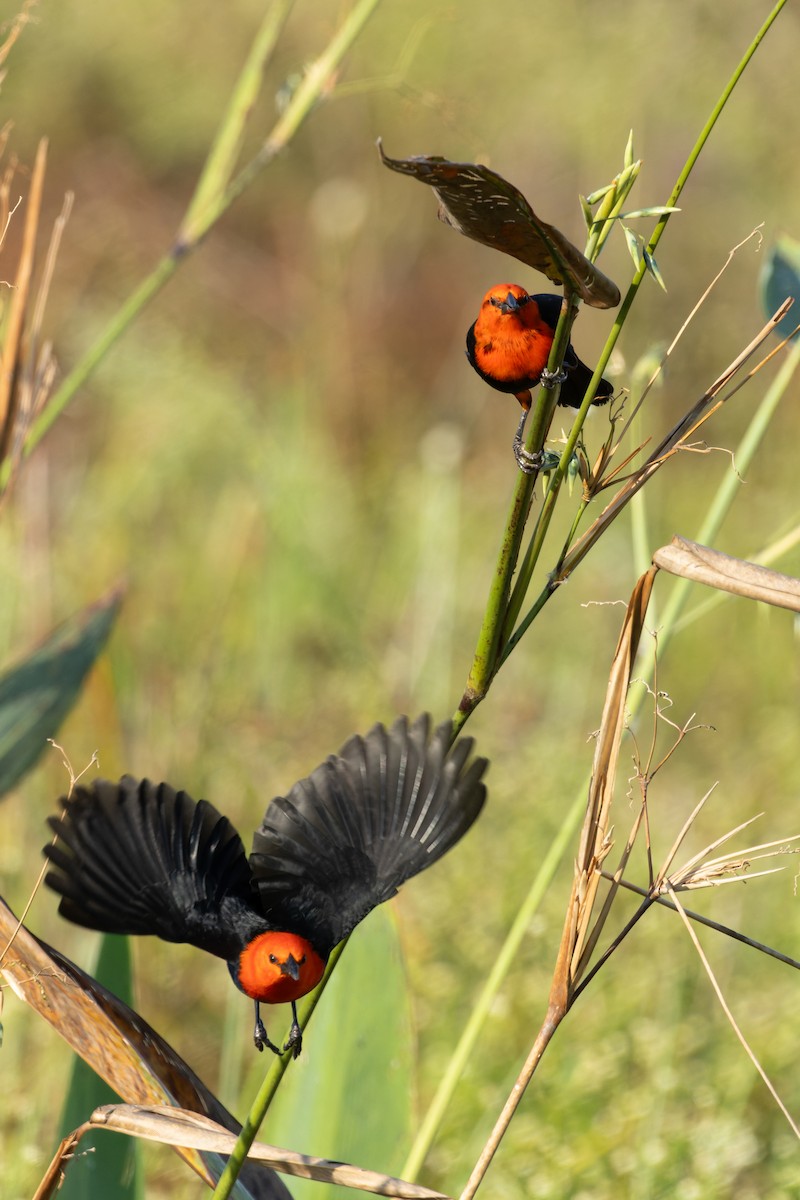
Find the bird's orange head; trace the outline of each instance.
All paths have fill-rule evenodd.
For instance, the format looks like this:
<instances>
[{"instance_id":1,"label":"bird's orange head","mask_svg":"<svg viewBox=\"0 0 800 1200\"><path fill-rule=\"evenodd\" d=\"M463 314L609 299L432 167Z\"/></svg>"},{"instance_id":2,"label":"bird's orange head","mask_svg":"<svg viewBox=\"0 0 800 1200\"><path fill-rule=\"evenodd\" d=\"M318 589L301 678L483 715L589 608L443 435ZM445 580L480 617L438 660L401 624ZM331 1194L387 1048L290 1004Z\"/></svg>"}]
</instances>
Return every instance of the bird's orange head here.
<instances>
[{"instance_id":1,"label":"bird's orange head","mask_svg":"<svg viewBox=\"0 0 800 1200\"><path fill-rule=\"evenodd\" d=\"M485 295L477 319L467 334L467 355L472 365L485 381L498 390L514 394L524 409L529 409L531 401L530 388L537 384L548 360L555 328L540 310L540 300L545 301L545 297L531 296L520 285L505 283L493 286ZM546 297L559 308L559 297Z\"/></svg>"},{"instance_id":2,"label":"bird's orange head","mask_svg":"<svg viewBox=\"0 0 800 1200\"><path fill-rule=\"evenodd\" d=\"M296 934L278 931L269 931L255 937L243 950L233 968L234 977L240 989L254 1000L267 1003L284 1003L296 1000L312 990L324 974L325 962L307 940Z\"/></svg>"},{"instance_id":3,"label":"bird's orange head","mask_svg":"<svg viewBox=\"0 0 800 1200\"><path fill-rule=\"evenodd\" d=\"M518 284L500 284L492 287L483 298L481 309L481 315L484 320L510 316L521 323L525 323L523 311L527 305L533 302L533 312L537 307L531 296Z\"/></svg>"}]
</instances>

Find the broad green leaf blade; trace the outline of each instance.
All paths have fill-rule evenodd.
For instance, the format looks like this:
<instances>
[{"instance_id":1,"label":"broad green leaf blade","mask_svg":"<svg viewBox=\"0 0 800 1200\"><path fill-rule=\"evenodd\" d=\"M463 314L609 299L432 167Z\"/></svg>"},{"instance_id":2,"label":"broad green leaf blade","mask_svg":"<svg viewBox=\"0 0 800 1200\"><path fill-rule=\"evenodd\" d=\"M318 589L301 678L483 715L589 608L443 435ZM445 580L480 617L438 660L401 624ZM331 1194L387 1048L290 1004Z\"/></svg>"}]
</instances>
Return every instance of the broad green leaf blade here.
<instances>
[{"instance_id":1,"label":"broad green leaf blade","mask_svg":"<svg viewBox=\"0 0 800 1200\"><path fill-rule=\"evenodd\" d=\"M465 236L509 255L543 273L551 282L567 285L590 307L613 308L620 303L619 289L556 228L540 219L520 191L501 176L482 164L451 162L439 156L422 156L396 160L386 156L379 139L378 147L383 164L393 170L412 177L432 187L439 201L439 218Z\"/></svg>"},{"instance_id":2,"label":"broad green leaf blade","mask_svg":"<svg viewBox=\"0 0 800 1200\"><path fill-rule=\"evenodd\" d=\"M144 1194L138 1145L134 1139L117 1134L105 1138L100 1130L85 1134L81 1141L79 1154L70 1165L58 1194L60 1200L106 1200L110 1194L117 1200L143 1200ZM89 1119L95 1108L118 1101L117 1093L89 1067L83 1059L75 1056L68 1091L62 1114L59 1137L63 1137ZM129 942L127 938L107 935L102 939L94 976L127 1004L132 1003L132 980Z\"/></svg>"},{"instance_id":3,"label":"broad green leaf blade","mask_svg":"<svg viewBox=\"0 0 800 1200\"><path fill-rule=\"evenodd\" d=\"M800 242L787 236L782 236L769 251L760 278L760 288L762 309L767 317L771 317L788 297L792 297L795 302L787 314L776 326L776 333L783 338L791 336L800 324Z\"/></svg>"},{"instance_id":4,"label":"broad green leaf blade","mask_svg":"<svg viewBox=\"0 0 800 1200\"><path fill-rule=\"evenodd\" d=\"M55 630L45 642L26 659L0 677L0 797L8 792L36 762L75 702L88 672L103 649L121 604L123 590L115 589L109 595L70 618Z\"/></svg>"},{"instance_id":5,"label":"broad green leaf blade","mask_svg":"<svg viewBox=\"0 0 800 1200\"><path fill-rule=\"evenodd\" d=\"M407 1152L411 1127L414 1087L411 1024L408 991L395 921L390 910L381 905L363 923L352 937L316 1012L299 1060L285 1077L270 1110L266 1130L271 1141L294 1150L345 1161L388 1174L398 1174ZM292 1193L300 1200L319 1200L319 1187L300 1179L292 1181ZM350 1189L337 1189L343 1195L354 1196Z\"/></svg>"}]
</instances>

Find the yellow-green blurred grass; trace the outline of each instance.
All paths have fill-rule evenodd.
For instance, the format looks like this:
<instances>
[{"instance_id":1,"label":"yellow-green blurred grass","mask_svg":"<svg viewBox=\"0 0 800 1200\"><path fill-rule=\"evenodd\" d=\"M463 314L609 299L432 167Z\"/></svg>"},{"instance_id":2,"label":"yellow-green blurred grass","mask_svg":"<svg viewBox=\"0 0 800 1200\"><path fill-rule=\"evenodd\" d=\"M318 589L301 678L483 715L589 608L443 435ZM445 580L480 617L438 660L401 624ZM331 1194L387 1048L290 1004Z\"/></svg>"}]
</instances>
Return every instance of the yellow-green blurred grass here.
<instances>
[{"instance_id":1,"label":"yellow-green blurred grass","mask_svg":"<svg viewBox=\"0 0 800 1200\"><path fill-rule=\"evenodd\" d=\"M379 169L372 141L381 132L390 152L487 157L575 237L581 226L575 195L609 176L632 123L645 164L637 203L662 201L694 133L756 22L751 4L629 7L611 3L589 32L575 4L505 11L502 23L474 2L437 10L408 77L415 93L362 92L318 110L296 146L230 216L116 352L40 451L0 527L0 627L7 658L123 574L131 589L110 653L61 737L77 767L98 747L103 769L164 776L218 802L248 837L266 803L358 727L430 704L446 716L463 686L511 486L514 403L489 392L463 363L463 336L481 294L500 277L532 279L436 225L431 199ZM553 1045L487 1183L500 1196L603 1195L791 1196L793 1145L719 1014L683 933L669 913L653 912L576 1008ZM25 141L50 134L52 206L62 185L77 188L76 208L50 303L59 353L68 366L169 240L241 53L256 5L228 8L221 41L217 9L105 13L88 4L40 11L40 24L24 39L3 91ZM621 523L544 613L469 725L493 760L490 807L468 842L399 900L419 1027L423 1102L432 1090L529 879L588 768L621 608L580 607L589 600L626 600L633 580L629 535ZM718 732L694 734L654 792L670 833L715 778L721 782L701 828L710 834L766 807L758 838L794 832L798 797L796 648L790 617L731 602L675 640L660 676L682 717L694 710ZM733 243L761 219L791 229L800 167L785 146L794 111L791 38L776 34L755 58L658 254L670 294L648 288L622 346L630 363L650 341L670 337ZM458 1188L541 1017L570 874L565 865L491 1019L433 1156L430 1182ZM65 1050L10 998L5 1010L3 1130L12 1196L27 1196L50 1154L58 1113L50 1098L69 1065ZM136 951L142 1010L213 1085L220 1019L231 989L224 967L187 951L142 943ZM733 1008L794 1110L795 976L739 947L709 939ZM757 329L756 257L745 251L710 304L653 406L660 430ZM790 396L718 545L733 553L753 553L793 516L796 413ZM18 907L37 872L45 819L64 783L58 766L48 762L3 807L0 878ZM673 463L648 490L653 546L694 528L728 459L716 455ZM697 907L791 951L799 927L789 873L697 901ZM423 5L383 8L354 56L347 78L387 73ZM31 926L85 963L93 938L59 923L46 896L36 904ZM279 68L287 73L324 39L300 4ZM345 237L332 239L323 219L331 177L343 179ZM574 335L584 358L603 343L607 317L584 312ZM750 402L746 391L712 429L717 443L733 446ZM423 659L431 596L442 598L447 645ZM445 421L464 459L448 471L425 439ZM624 280L631 267L620 238L601 265ZM190 1187L169 1161L148 1193Z\"/></svg>"}]
</instances>

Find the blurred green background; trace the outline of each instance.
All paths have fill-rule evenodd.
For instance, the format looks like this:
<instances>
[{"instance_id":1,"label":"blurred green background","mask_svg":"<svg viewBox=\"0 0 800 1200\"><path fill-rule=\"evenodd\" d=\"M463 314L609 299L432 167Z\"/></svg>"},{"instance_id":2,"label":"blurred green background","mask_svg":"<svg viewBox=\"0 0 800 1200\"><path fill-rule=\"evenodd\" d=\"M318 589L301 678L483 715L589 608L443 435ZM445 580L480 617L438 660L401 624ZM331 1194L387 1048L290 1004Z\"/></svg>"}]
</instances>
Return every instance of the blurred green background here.
<instances>
[{"instance_id":1,"label":"blurred green background","mask_svg":"<svg viewBox=\"0 0 800 1200\"><path fill-rule=\"evenodd\" d=\"M490 391L465 363L464 335L488 286L507 279L541 291L543 279L440 226L430 192L381 168L374 143L379 134L391 156L432 153L489 164L520 187L541 215L583 245L578 199L616 174L630 127L644 164L631 207L663 203L711 107L770 6L750 1L582 5L575 0L496 6L472 0L384 0L345 65L337 94L317 108L288 151L256 181L102 366L28 464L0 523L0 648L10 663L61 619L124 577L130 590L109 649L59 739L77 770L98 750L102 772L162 777L216 802L248 837L268 802L359 728L424 708L448 716L465 683L516 470L509 446L519 413L513 400ZM788 1197L800 1195L797 1143L728 1029L685 933L667 912L652 912L580 1002L549 1051L485 1185L492 1197ZM66 189L76 196L49 303L47 330L67 371L171 242L263 7L254 0L43 3L11 56L2 93L14 154L31 164L39 137L50 138L44 226L56 216ZM531 877L589 769L622 608L637 575L627 515L548 606L468 725L492 761L490 807L467 842L398 900L419 1050L419 1104L424 1109ZM684 630L659 668L675 716L715 726L690 736L652 790L652 823L662 853L696 801L717 780L718 788L690 841L693 850L753 813L765 811L750 842L796 833L799 789L796 638L791 615L732 600ZM622 386L640 355L671 339L734 245L761 222L767 245L783 232L799 236L800 157L796 152L798 12L789 5L747 71L684 193L657 255L668 293L646 280L612 365ZM541 1021L571 877L568 861L536 919L429 1160L423 1181L452 1193L461 1187ZM53 1151L69 1049L8 996L1 1065L4 1197L30 1196ZM135 947L138 1007L213 1088L220 1074L218 1026L228 1004L247 1044L251 1013L220 965L191 950L147 943ZM687 335L641 417L642 434L657 439L762 326L756 286L764 255L751 242L738 256ZM706 934L703 939L733 1009L790 1109L799 1110L797 976L752 951ZM798 521L796 382L717 542L718 549L749 558ZM54 755L3 802L0 867L3 895L20 910L38 874L45 821L66 781ZM695 530L731 458L719 451L676 460L647 488L648 548ZM703 911L796 955L800 925L791 868L777 877L694 899ZM298 0L249 128L252 152L274 122L276 98L331 37L349 5ZM82 964L91 965L96 936L67 927L43 893L28 924ZM706 432L709 445L734 448L774 366L740 393ZM172 1154L151 1152L148 1197L196 1195L199 1185ZM587 362L603 345L613 315L583 310L573 340ZM622 235L612 239L600 265L625 289L633 268ZM631 743L623 752L617 837L626 833L625 773L633 774ZM608 427L603 412L590 418L586 442L596 450ZM551 563L578 495L556 521ZM241 1117L254 1088L223 1097ZM313 1070L313 1026L302 1061ZM778 566L800 573L797 551Z\"/></svg>"}]
</instances>

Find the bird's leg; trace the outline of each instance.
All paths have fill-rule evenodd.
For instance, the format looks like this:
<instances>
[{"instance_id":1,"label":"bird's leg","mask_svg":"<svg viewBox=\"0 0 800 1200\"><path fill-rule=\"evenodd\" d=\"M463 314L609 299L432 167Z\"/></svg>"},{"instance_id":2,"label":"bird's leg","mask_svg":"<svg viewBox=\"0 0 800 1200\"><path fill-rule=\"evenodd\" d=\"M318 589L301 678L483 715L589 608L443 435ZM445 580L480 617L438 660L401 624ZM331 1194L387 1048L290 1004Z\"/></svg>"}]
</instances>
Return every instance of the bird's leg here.
<instances>
[{"instance_id":1,"label":"bird's leg","mask_svg":"<svg viewBox=\"0 0 800 1200\"><path fill-rule=\"evenodd\" d=\"M292 1015L292 1024L290 1030L289 1037L283 1048L283 1052L292 1049L294 1059L299 1057L302 1047L302 1032L298 1021L295 1001L291 1001Z\"/></svg>"},{"instance_id":2,"label":"bird's leg","mask_svg":"<svg viewBox=\"0 0 800 1200\"><path fill-rule=\"evenodd\" d=\"M526 474L534 474L540 470L544 461L544 451L532 453L523 446L523 435L530 404L530 392L527 392L527 405L523 402L521 393L517 397L523 405L523 411L513 443L514 456L521 471ZM549 389L564 382L567 377L567 371L563 368L557 372L548 372L547 367L543 369L539 378L539 383Z\"/></svg>"},{"instance_id":3,"label":"bird's leg","mask_svg":"<svg viewBox=\"0 0 800 1200\"><path fill-rule=\"evenodd\" d=\"M265 1046L274 1053L279 1055L283 1052L269 1039L264 1025L260 1017L260 1008L259 1001L255 999L255 1013L254 1044L258 1051L262 1052Z\"/></svg>"},{"instance_id":4,"label":"bird's leg","mask_svg":"<svg viewBox=\"0 0 800 1200\"><path fill-rule=\"evenodd\" d=\"M513 442L513 450L516 461L521 471L526 474L534 474L540 469L542 461L542 452L532 453L525 449L522 440L529 409L524 408Z\"/></svg>"}]
</instances>

